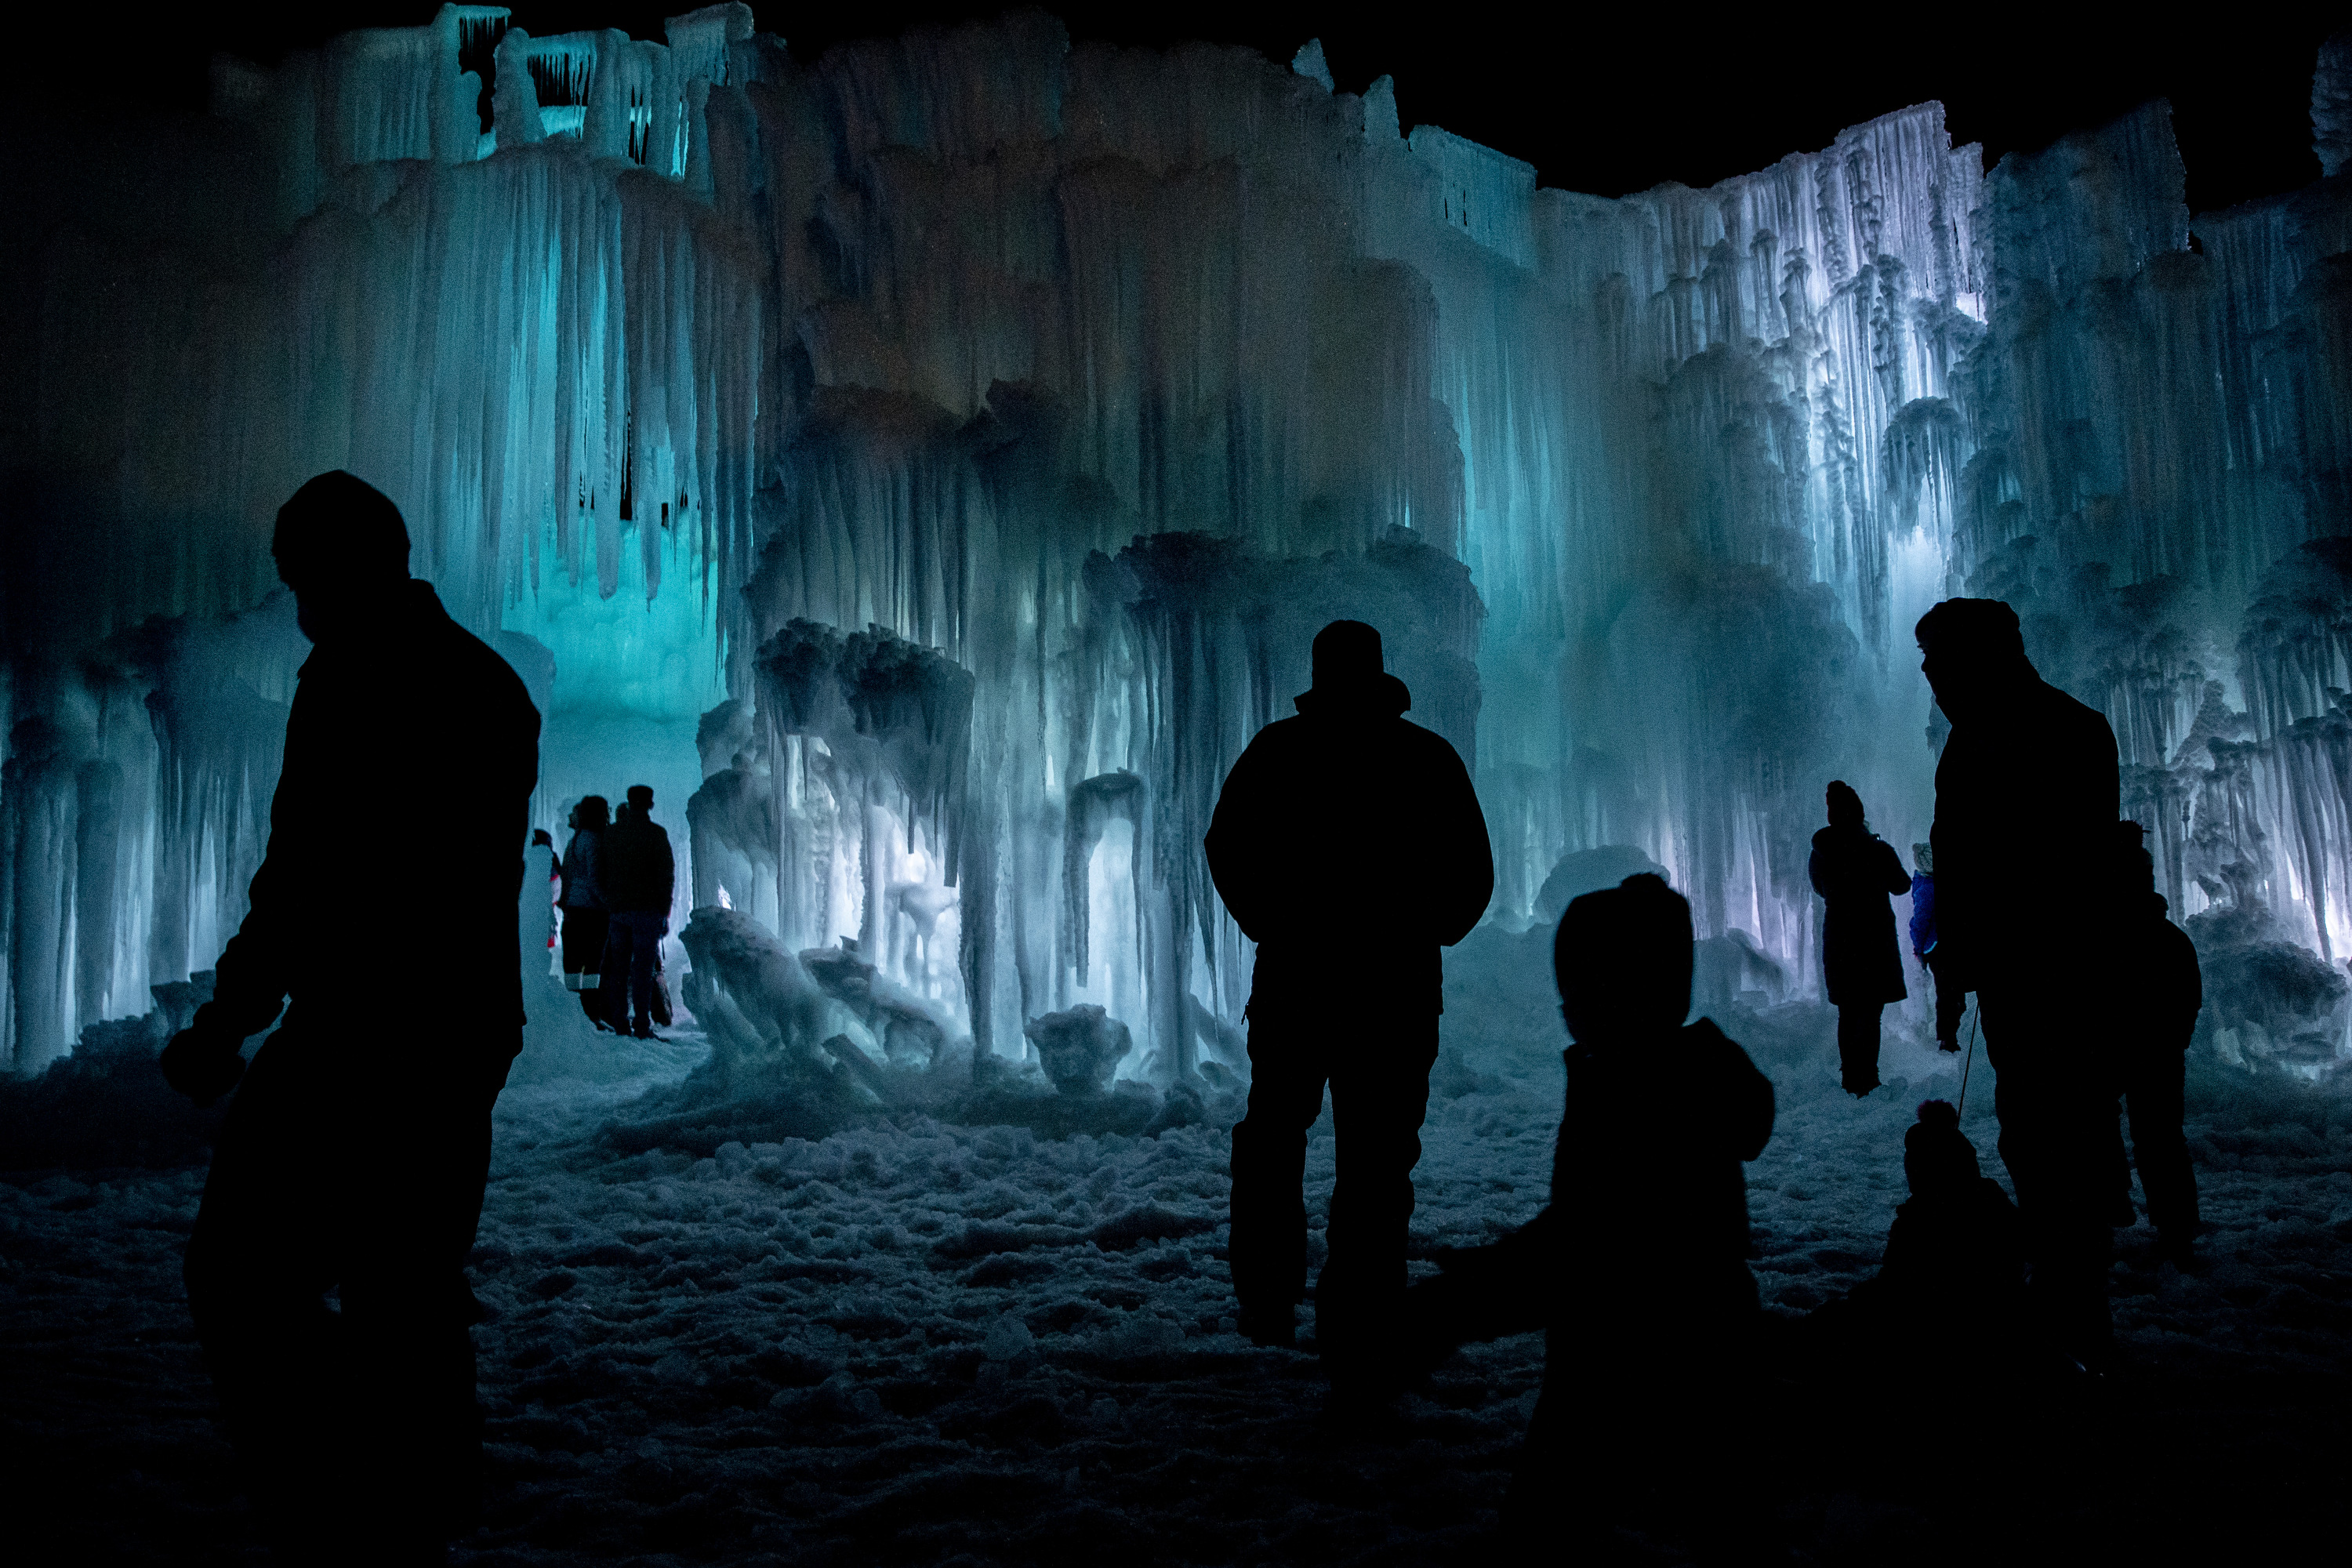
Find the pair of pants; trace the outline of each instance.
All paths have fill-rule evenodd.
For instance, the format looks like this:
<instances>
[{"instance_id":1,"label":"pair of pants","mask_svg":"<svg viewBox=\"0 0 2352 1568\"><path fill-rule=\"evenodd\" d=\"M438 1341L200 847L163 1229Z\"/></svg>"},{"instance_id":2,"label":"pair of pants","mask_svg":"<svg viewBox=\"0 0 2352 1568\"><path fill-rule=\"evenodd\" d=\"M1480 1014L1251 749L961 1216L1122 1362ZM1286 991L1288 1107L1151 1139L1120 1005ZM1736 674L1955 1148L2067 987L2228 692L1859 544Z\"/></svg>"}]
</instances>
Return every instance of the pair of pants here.
<instances>
[{"instance_id":1,"label":"pair of pants","mask_svg":"<svg viewBox=\"0 0 2352 1568\"><path fill-rule=\"evenodd\" d=\"M2185 1110L2185 1052L2128 1041L2120 1088L2129 1119L2131 1163L2137 1165L2149 1219L2168 1242L2188 1243L2200 1228L2195 1177L2183 1131ZM2128 1166L2118 1173L2127 1193Z\"/></svg>"},{"instance_id":2,"label":"pair of pants","mask_svg":"<svg viewBox=\"0 0 2352 1568\"><path fill-rule=\"evenodd\" d=\"M563 908L561 940L562 966L568 990L596 990L609 936L610 916L603 910Z\"/></svg>"},{"instance_id":3,"label":"pair of pants","mask_svg":"<svg viewBox=\"0 0 2352 1568\"><path fill-rule=\"evenodd\" d=\"M1978 995L1988 1060L1996 1072L1995 1106L2000 1128L1998 1148L2015 1191L2031 1273L2031 1296L2039 1320L2063 1350L2085 1359L2104 1355L2111 1342L2105 1277L2113 1248L2110 1221L2116 1134L2115 1088L2104 1053L2106 1026L2075 985L2029 981L1980 986Z\"/></svg>"},{"instance_id":4,"label":"pair of pants","mask_svg":"<svg viewBox=\"0 0 2352 1568\"><path fill-rule=\"evenodd\" d=\"M1949 972L1939 953L1932 953L1924 961L1933 978L1935 999L1936 1035L1939 1047L1949 1049L1958 1048L1958 1031L1967 1007L1967 991Z\"/></svg>"},{"instance_id":5,"label":"pair of pants","mask_svg":"<svg viewBox=\"0 0 2352 1568\"><path fill-rule=\"evenodd\" d=\"M652 911L616 911L610 918L609 936L603 961L602 999L606 1018L615 1029L632 1027L642 1035L652 1028L652 997L659 943L667 927L665 914Z\"/></svg>"},{"instance_id":6,"label":"pair of pants","mask_svg":"<svg viewBox=\"0 0 2352 1568\"><path fill-rule=\"evenodd\" d=\"M1331 1096L1337 1168L1326 1233L1328 1257L1317 1288L1318 1335L1326 1348L1371 1338L1401 1309L1406 1277L1405 1248L1415 1196L1410 1175L1420 1156L1430 1072L1437 1055L1437 1017L1409 1010L1394 1016L1264 1007L1253 1001L1248 1044L1253 1076L1245 1118L1234 1128L1229 1253L1235 1291L1244 1311L1284 1310L1305 1298L1307 1222L1303 1189L1307 1132L1320 1114L1327 1083Z\"/></svg>"},{"instance_id":7,"label":"pair of pants","mask_svg":"<svg viewBox=\"0 0 2352 1568\"><path fill-rule=\"evenodd\" d=\"M256 1054L224 1121L184 1269L193 1318L259 1522L290 1561L438 1562L439 1543L469 1527L478 1498L481 1432L469 1328L479 1313L463 1273L479 1217L491 1147L490 1111L512 1058L512 1039L459 1041L430 1078L413 1066L414 1042L289 1023ZM340 1311L324 1300L339 1288Z\"/></svg>"},{"instance_id":8,"label":"pair of pants","mask_svg":"<svg viewBox=\"0 0 2352 1568\"><path fill-rule=\"evenodd\" d=\"M1879 1085L1878 1060L1881 1040L1881 1024L1884 1003L1839 1005L1837 1033L1843 1085L1849 1092L1864 1092Z\"/></svg>"}]
</instances>

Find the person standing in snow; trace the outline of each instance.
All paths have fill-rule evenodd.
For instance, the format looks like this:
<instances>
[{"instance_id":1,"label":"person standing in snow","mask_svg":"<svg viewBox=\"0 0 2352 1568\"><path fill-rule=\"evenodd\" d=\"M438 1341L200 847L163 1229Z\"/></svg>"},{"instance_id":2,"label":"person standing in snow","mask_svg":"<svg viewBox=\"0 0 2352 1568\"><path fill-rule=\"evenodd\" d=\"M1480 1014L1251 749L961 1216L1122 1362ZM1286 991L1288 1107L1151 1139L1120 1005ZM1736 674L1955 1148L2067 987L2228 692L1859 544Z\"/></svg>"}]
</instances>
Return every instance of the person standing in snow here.
<instances>
[{"instance_id":1,"label":"person standing in snow","mask_svg":"<svg viewBox=\"0 0 2352 1568\"><path fill-rule=\"evenodd\" d=\"M1720 1549L1743 1529L1745 1466L1733 1447L1760 1311L1750 1254L1744 1163L1759 1158L1773 1130L1776 1100L1770 1080L1708 1019L1689 1025L1694 940L1687 902L1655 874L1640 874L1571 901L1554 936L1554 968L1571 1046L1549 1205L1534 1220L1494 1245L1452 1256L1439 1279L1413 1288L1413 1321L1427 1342L1407 1345L1408 1359L1426 1367L1459 1342L1543 1327L1548 1334L1543 1386L1503 1513L1507 1534L1561 1559L1605 1543L1611 1523L1655 1480L1670 1487L1674 1519Z\"/></svg>"},{"instance_id":2,"label":"person standing in snow","mask_svg":"<svg viewBox=\"0 0 2352 1568\"><path fill-rule=\"evenodd\" d=\"M612 1028L644 1039L654 1039L654 995L659 943L666 935L675 889L675 860L666 831L651 820L653 790L640 784L628 788L625 804L597 846L598 879L611 916L607 946L603 960L602 1007Z\"/></svg>"},{"instance_id":3,"label":"person standing in snow","mask_svg":"<svg viewBox=\"0 0 2352 1568\"><path fill-rule=\"evenodd\" d=\"M222 1128L184 1265L190 1309L258 1519L282 1555L303 1561L438 1563L446 1539L468 1527L479 1483L480 1426L469 1326L479 1313L464 1275L482 1203L491 1143L490 1110L522 1041L517 918L541 721L521 680L501 657L447 616L429 583L410 579L404 520L387 497L339 470L305 483L278 512L272 550L314 650L302 666L290 710L266 858L250 883L248 914L217 962L215 995L162 1053L165 1078L202 1106L237 1089ZM348 801L393 764L434 784L431 874L387 879L374 891L383 923L430 942L444 976L430 1027L385 1008L355 973L337 923ZM246 1067L241 1043L276 1021L279 1026Z\"/></svg>"},{"instance_id":4,"label":"person standing in snow","mask_svg":"<svg viewBox=\"0 0 2352 1568\"><path fill-rule=\"evenodd\" d=\"M1924 672L1951 728L1937 772L1933 844L1938 943L1957 984L1976 994L1988 1058L1995 1070L2000 1153L2011 1174L2024 1227L2036 1315L2054 1342L2084 1367L2103 1365L2113 1349L2106 1296L2116 1132L2110 1020L2102 1014L2116 946L2107 930L2081 919L2060 891L2105 861L2118 814L2117 744L2105 717L2043 681L2026 657L2017 615L2000 601L1954 598L1930 608L1915 627Z\"/></svg>"},{"instance_id":5,"label":"person standing in snow","mask_svg":"<svg viewBox=\"0 0 2352 1568\"><path fill-rule=\"evenodd\" d=\"M1858 1098L1880 1086L1877 1069L1883 1006L1907 997L1889 895L1909 891L1912 882L1893 848L1869 832L1859 795L1843 781L1832 781L1826 791L1829 825L1814 835L1809 866L1810 882L1827 905L1822 942L1828 997L1838 1011L1838 1040L1843 1089Z\"/></svg>"},{"instance_id":6,"label":"person standing in snow","mask_svg":"<svg viewBox=\"0 0 2352 1568\"><path fill-rule=\"evenodd\" d=\"M604 1014L601 984L604 953L609 939L610 920L597 873L597 848L609 826L607 801L602 795L583 795L569 816L572 834L564 849L562 865L562 960L565 987L578 994L583 1013L600 1029L621 1027L609 1022Z\"/></svg>"},{"instance_id":7,"label":"person standing in snow","mask_svg":"<svg viewBox=\"0 0 2352 1568\"><path fill-rule=\"evenodd\" d=\"M2158 1257L2186 1268L2194 1261L2193 1240L2200 1227L2196 1180L2184 1134L2186 1057L2202 1005L2201 977L2196 948L2188 935L2168 919L2168 902L2155 891L2154 863L2139 824L2126 818L2115 824L2115 847L2125 907L2116 932L2118 976L2115 987L2115 1071L2130 1129L2130 1159L2138 1168L2149 1219L2158 1232ZM2129 1165L2118 1163L2118 1217L2130 1224Z\"/></svg>"},{"instance_id":8,"label":"person standing in snow","mask_svg":"<svg viewBox=\"0 0 2352 1568\"><path fill-rule=\"evenodd\" d=\"M1945 973L1935 918L1935 889L1931 844L1920 842L1914 844L1914 872L1910 886L1912 910L1908 928L1913 954L1932 977L1935 1000L1935 1026L1938 1049L1948 1053L1959 1052L1958 1027L1966 1010L1966 991Z\"/></svg>"},{"instance_id":9,"label":"person standing in snow","mask_svg":"<svg viewBox=\"0 0 2352 1568\"><path fill-rule=\"evenodd\" d=\"M1302 1192L1307 1137L1329 1087L1339 1148L1325 1264L1316 1289L1318 1338L1338 1389L1369 1392L1405 1289L1405 1247L1442 997L1441 948L1458 942L1479 921L1493 893L1493 863L1484 816L1462 760L1445 739L1402 718L1412 700L1402 682L1385 673L1380 633L1363 622L1336 621L1313 639L1311 690L1296 698L1297 716L1270 723L1253 739L1226 778L1203 845L1215 887L1239 927L1258 947L1247 1015L1252 1079L1246 1117L1233 1131L1230 1250L1241 1331L1259 1343L1289 1343L1296 1303L1305 1299L1307 1227Z\"/></svg>"}]
</instances>

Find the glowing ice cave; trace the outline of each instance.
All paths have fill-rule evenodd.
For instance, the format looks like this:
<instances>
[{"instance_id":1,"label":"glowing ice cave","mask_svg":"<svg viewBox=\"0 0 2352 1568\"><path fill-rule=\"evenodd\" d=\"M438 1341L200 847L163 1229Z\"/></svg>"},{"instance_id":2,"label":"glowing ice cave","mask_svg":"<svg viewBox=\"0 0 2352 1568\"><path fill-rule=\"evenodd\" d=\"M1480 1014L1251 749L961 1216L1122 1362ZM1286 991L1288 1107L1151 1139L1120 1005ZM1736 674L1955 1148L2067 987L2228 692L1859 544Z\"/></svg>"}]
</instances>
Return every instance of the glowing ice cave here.
<instances>
[{"instance_id":1,"label":"glowing ice cave","mask_svg":"<svg viewBox=\"0 0 2352 1568\"><path fill-rule=\"evenodd\" d=\"M510 657L548 719L536 821L559 834L570 802L649 783L682 853L677 930L705 909L689 1002L743 1050L836 1029L877 1062L952 1037L1012 1058L1037 1019L1092 1004L1134 1034L1120 1073L1168 1081L1233 1048L1251 955L1207 884L1201 834L1231 759L1306 686L1311 633L1342 615L1378 625L1420 721L1470 759L1498 851L1495 922L1555 915L1580 866L1648 856L1690 895L1702 934L1701 995L1767 1004L1819 991L1806 849L1827 778L1853 780L1890 843L1926 837L1939 731L1908 627L1949 593L2009 599L2042 673L2110 716L2165 891L2208 963L2207 1047L2246 1069L2323 1074L2344 1054L2352 986L2352 61L2324 58L2313 110L2326 180L2301 193L2191 218L2165 105L1986 171L1924 103L1721 185L1603 199L1538 187L1530 166L1433 127L1401 128L1390 80L1338 93L1313 45L1287 69L1243 48L1076 46L1042 14L835 48L811 66L730 4L671 20L665 43L602 31L530 37L497 7L447 5L425 26L353 33L270 70L217 59L206 122L140 130L43 172L14 309L27 320L0 531L0 1058L32 1073L217 955L258 859L300 638L267 552L274 510L308 476L345 467L394 498L450 611ZM380 776L351 781L353 842L431 805L389 734ZM1301 801L1295 871L1311 883L1336 854ZM2100 889L2054 876L2095 920Z\"/></svg>"}]
</instances>

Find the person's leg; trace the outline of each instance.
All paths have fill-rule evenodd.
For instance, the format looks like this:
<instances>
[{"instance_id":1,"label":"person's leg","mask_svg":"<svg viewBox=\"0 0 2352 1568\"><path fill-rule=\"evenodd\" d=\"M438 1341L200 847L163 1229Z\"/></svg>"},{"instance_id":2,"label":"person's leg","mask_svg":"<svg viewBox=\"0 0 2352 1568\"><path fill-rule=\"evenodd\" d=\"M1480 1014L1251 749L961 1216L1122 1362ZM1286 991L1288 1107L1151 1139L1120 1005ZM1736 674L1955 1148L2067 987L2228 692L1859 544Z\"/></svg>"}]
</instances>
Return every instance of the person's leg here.
<instances>
[{"instance_id":1,"label":"person's leg","mask_svg":"<svg viewBox=\"0 0 2352 1568\"><path fill-rule=\"evenodd\" d=\"M641 1038L651 1035L653 1026L652 1006L653 978L660 938L661 916L645 913L632 913L622 917L632 926L629 982L632 1032Z\"/></svg>"},{"instance_id":2,"label":"person's leg","mask_svg":"<svg viewBox=\"0 0 2352 1568\"><path fill-rule=\"evenodd\" d=\"M495 1043L460 1047L460 1066L413 1105L373 1117L362 1144L363 1177L346 1237L342 1310L351 1356L352 1461L359 1473L357 1524L383 1543L383 1562L436 1562L442 1543L470 1530L478 1503L482 1428L470 1327L479 1312L464 1274L482 1205L491 1147L490 1110L509 1063Z\"/></svg>"},{"instance_id":3,"label":"person's leg","mask_svg":"<svg viewBox=\"0 0 2352 1568\"><path fill-rule=\"evenodd\" d=\"M629 984L632 953L632 928L625 916L614 916L609 919L607 942L604 953L599 1004L605 1023L616 1032L626 1034L629 1028Z\"/></svg>"},{"instance_id":4,"label":"person's leg","mask_svg":"<svg viewBox=\"0 0 2352 1568\"><path fill-rule=\"evenodd\" d=\"M206 1363L261 1531L284 1552L313 1549L332 1527L339 1502L332 1465L341 1436L335 1424L336 1386L341 1365L341 1321L323 1299L335 1279L333 1235L338 1220L336 1144L342 1123L327 1062L302 1037L283 1030L263 1046L241 1081L222 1128L184 1267L189 1303Z\"/></svg>"},{"instance_id":5,"label":"person's leg","mask_svg":"<svg viewBox=\"0 0 2352 1568\"><path fill-rule=\"evenodd\" d=\"M2200 1227L2194 1171L2185 1140L2185 1053L2161 1048L2133 1063L2126 1081L2132 1143L2150 1219L2158 1230L2160 1243L2168 1252L2184 1256Z\"/></svg>"},{"instance_id":6,"label":"person's leg","mask_svg":"<svg viewBox=\"0 0 2352 1568\"><path fill-rule=\"evenodd\" d=\"M1847 1004L1838 1007L1838 1040L1843 1086L1848 1092L1860 1096L1878 1087L1877 1063L1880 1041L1880 1024L1883 1004Z\"/></svg>"},{"instance_id":7,"label":"person's leg","mask_svg":"<svg viewBox=\"0 0 2352 1568\"><path fill-rule=\"evenodd\" d=\"M1439 1047L1434 1015L1361 1018L1342 1028L1334 1051L1330 1083L1337 1169L1327 1234L1329 1251L1317 1287L1318 1338L1326 1357L1382 1364L1391 1360L1406 1287L1406 1247L1416 1198L1411 1176L1422 1152L1419 1135L1426 1112L1429 1075Z\"/></svg>"},{"instance_id":8,"label":"person's leg","mask_svg":"<svg viewBox=\"0 0 2352 1568\"><path fill-rule=\"evenodd\" d=\"M1285 1018L1270 1009L1253 1007L1247 1037L1252 1076L1246 1114L1232 1132L1229 1258L1243 1332L1255 1339L1286 1342L1292 1330L1294 1307L1306 1294L1306 1216L1302 1191L1307 1131L1321 1111L1325 1082L1320 1045L1313 1022Z\"/></svg>"},{"instance_id":9,"label":"person's leg","mask_svg":"<svg viewBox=\"0 0 2352 1568\"><path fill-rule=\"evenodd\" d=\"M2124 1139L2123 1121L2125 1108L2121 1092L2115 1093L2112 1113L2101 1115L2102 1131L2109 1146L2105 1160L2113 1173L2105 1203L2107 1219L2116 1228L2127 1228L2137 1224L2137 1215L2131 1195L2132 1159Z\"/></svg>"},{"instance_id":10,"label":"person's leg","mask_svg":"<svg viewBox=\"0 0 2352 1568\"><path fill-rule=\"evenodd\" d=\"M1936 1032L1939 1049L1949 1052L1960 1051L1959 1029L1966 1011L1967 994L1948 976L1941 961L1931 954L1927 963L1934 984L1936 1009Z\"/></svg>"},{"instance_id":11,"label":"person's leg","mask_svg":"<svg viewBox=\"0 0 2352 1568\"><path fill-rule=\"evenodd\" d=\"M2032 1275L2031 1294L2037 1321L2059 1346L2085 1365L2105 1363L2112 1348L2105 1294L2114 1176L2113 1084L2096 1060L2101 1021L2053 987L2021 987L1990 997L1979 992L1989 1060L1996 1071L1995 1104L2001 1129L1998 1147L2014 1185Z\"/></svg>"},{"instance_id":12,"label":"person's leg","mask_svg":"<svg viewBox=\"0 0 2352 1568\"><path fill-rule=\"evenodd\" d=\"M566 909L563 913L562 929L563 959L567 985L578 993L583 1012L593 1022L604 1023L600 992L603 953L609 939L609 919L603 910Z\"/></svg>"}]
</instances>

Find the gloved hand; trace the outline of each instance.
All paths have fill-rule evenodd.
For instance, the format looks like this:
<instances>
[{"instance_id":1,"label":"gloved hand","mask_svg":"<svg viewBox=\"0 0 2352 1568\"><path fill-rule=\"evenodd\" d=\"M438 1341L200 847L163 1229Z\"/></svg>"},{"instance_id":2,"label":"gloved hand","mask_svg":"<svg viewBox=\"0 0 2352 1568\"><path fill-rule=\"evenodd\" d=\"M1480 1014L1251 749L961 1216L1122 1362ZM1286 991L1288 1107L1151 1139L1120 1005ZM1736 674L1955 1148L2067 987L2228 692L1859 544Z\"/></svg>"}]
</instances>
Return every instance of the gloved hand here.
<instances>
[{"instance_id":1,"label":"gloved hand","mask_svg":"<svg viewBox=\"0 0 2352 1568\"><path fill-rule=\"evenodd\" d=\"M174 1089L190 1097L198 1108L208 1108L236 1085L246 1067L240 1053L241 1040L191 1027L179 1032L163 1049L159 1063L167 1080Z\"/></svg>"}]
</instances>

